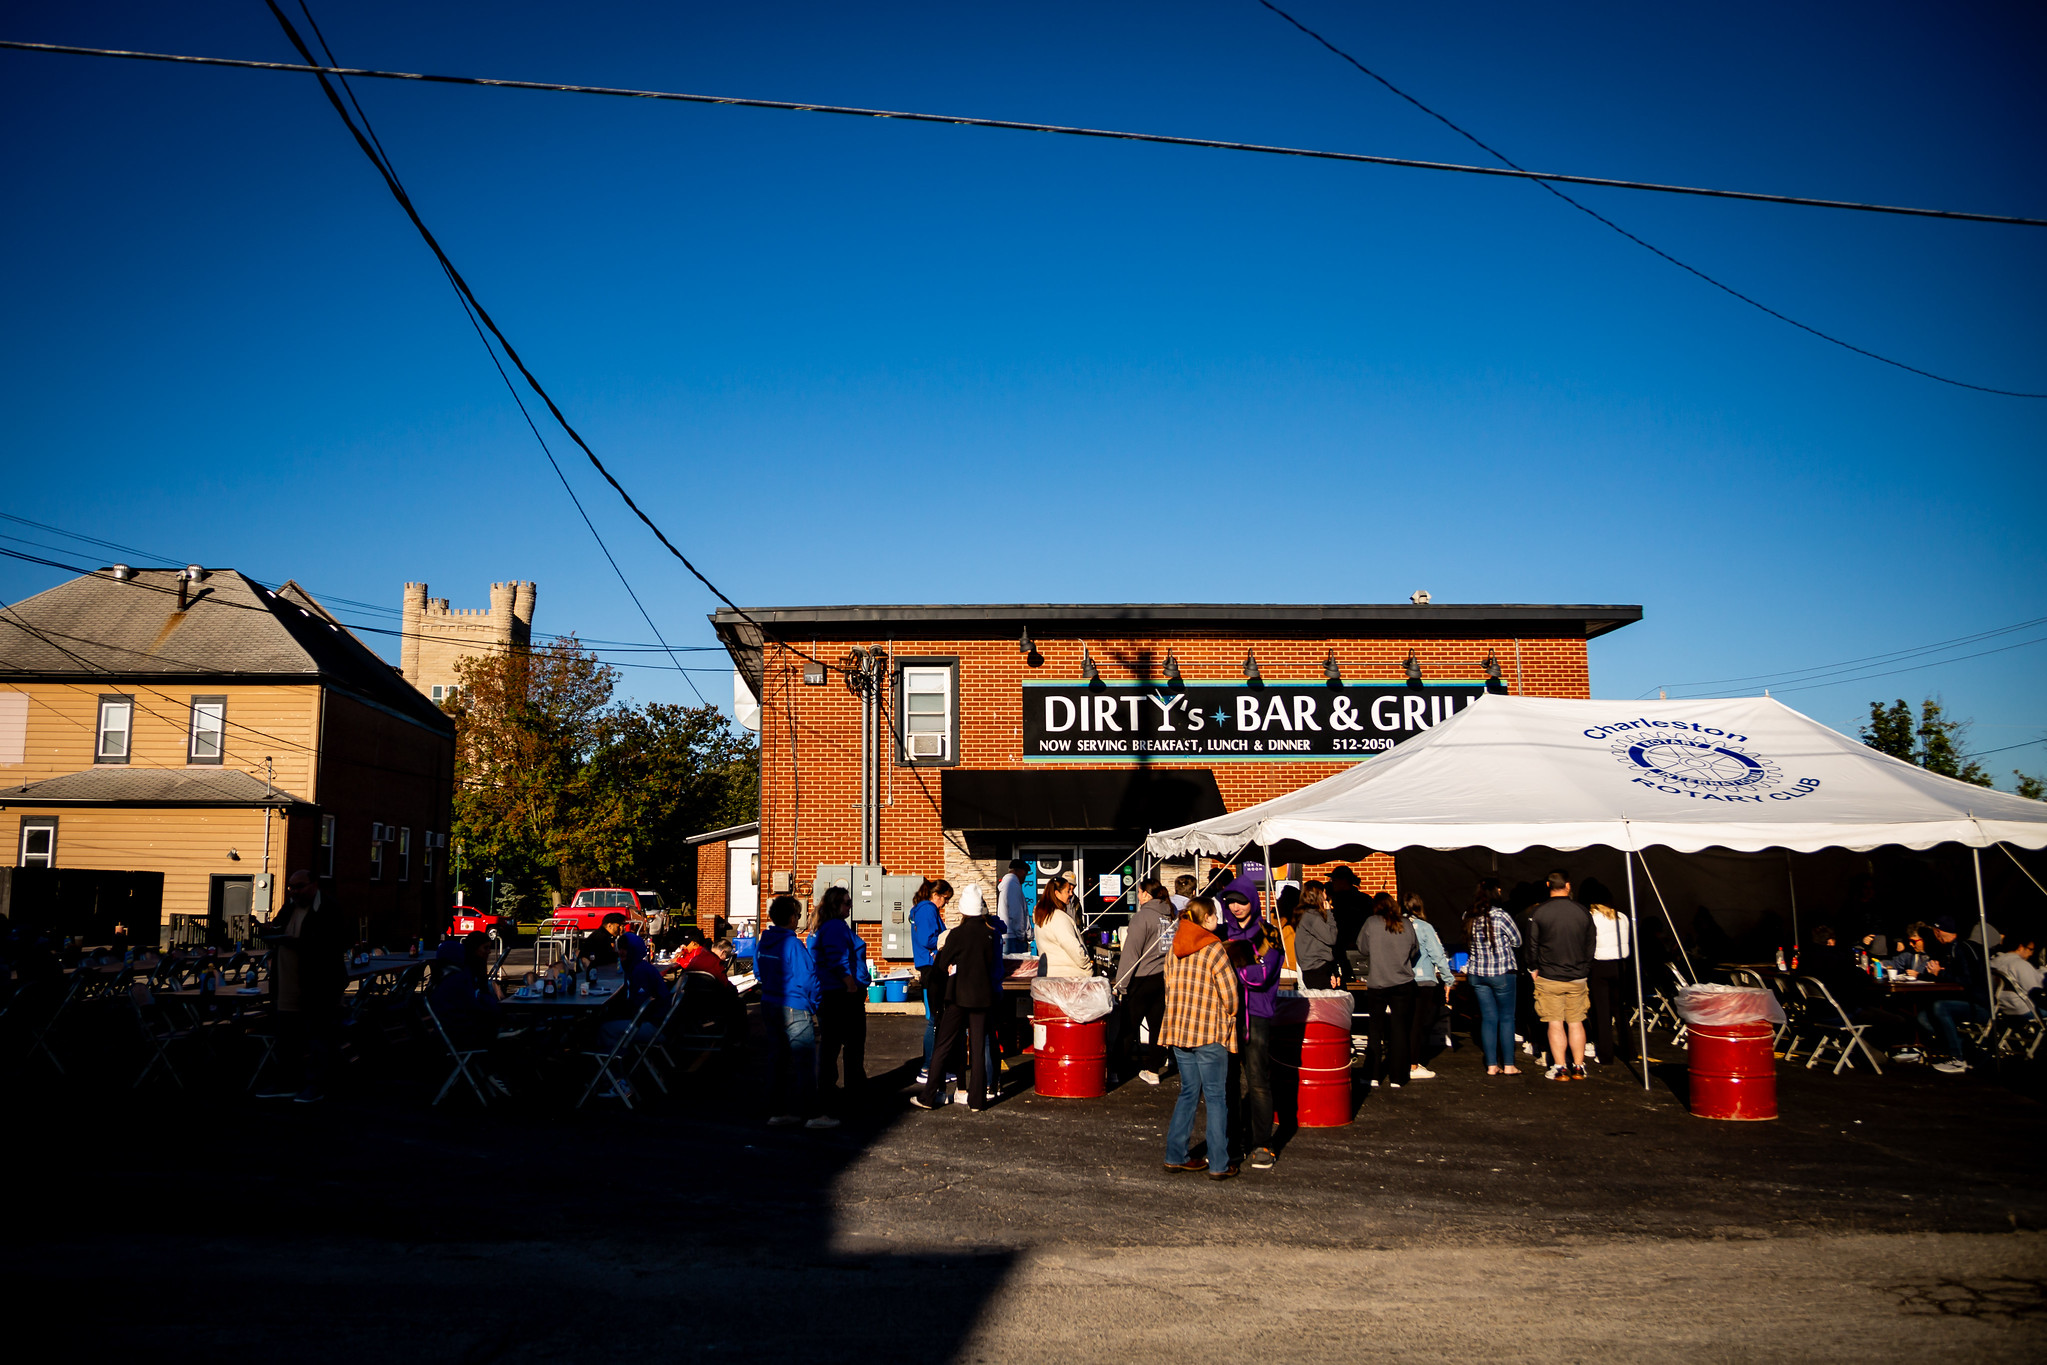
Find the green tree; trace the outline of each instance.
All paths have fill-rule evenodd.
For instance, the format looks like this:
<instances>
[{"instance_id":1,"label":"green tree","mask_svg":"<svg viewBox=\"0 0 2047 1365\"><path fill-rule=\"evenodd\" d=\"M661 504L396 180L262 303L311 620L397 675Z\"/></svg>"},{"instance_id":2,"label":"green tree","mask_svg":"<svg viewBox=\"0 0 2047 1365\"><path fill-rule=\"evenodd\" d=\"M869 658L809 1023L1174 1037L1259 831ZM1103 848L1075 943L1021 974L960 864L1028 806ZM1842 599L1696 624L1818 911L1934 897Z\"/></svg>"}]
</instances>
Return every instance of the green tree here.
<instances>
[{"instance_id":1,"label":"green tree","mask_svg":"<svg viewBox=\"0 0 2047 1365\"><path fill-rule=\"evenodd\" d=\"M1870 721L1859 736L1866 745L1890 756L1909 762L1916 762L1913 715L1904 699L1899 699L1888 709L1880 702L1870 703Z\"/></svg>"},{"instance_id":2,"label":"green tree","mask_svg":"<svg viewBox=\"0 0 2047 1365\"><path fill-rule=\"evenodd\" d=\"M1922 705L1921 721L1917 731L1921 744L1918 762L1928 771L1983 787L1992 786L1992 777L1978 762L1963 755L1959 746L1969 727L1969 722L1946 719L1943 704L1929 697Z\"/></svg>"},{"instance_id":3,"label":"green tree","mask_svg":"<svg viewBox=\"0 0 2047 1365\"><path fill-rule=\"evenodd\" d=\"M603 804L589 781L589 764L609 733L617 671L597 660L570 635L540 650L521 649L467 660L457 667L463 685L448 708L458 727L453 832L466 842L469 860L479 874L494 869L499 877L531 889L551 877L566 859L585 846L593 808Z\"/></svg>"},{"instance_id":4,"label":"green tree","mask_svg":"<svg viewBox=\"0 0 2047 1365\"><path fill-rule=\"evenodd\" d=\"M601 861L614 877L630 879L630 884L656 886L682 901L695 901L695 850L683 842L689 835L751 821L758 816L758 750L753 737L733 727L716 707L651 703L617 712L606 740L592 760L592 785L603 797Z\"/></svg>"},{"instance_id":5,"label":"green tree","mask_svg":"<svg viewBox=\"0 0 2047 1365\"><path fill-rule=\"evenodd\" d=\"M2022 797L2035 800L2047 800L2047 779L2039 776L2027 774L2019 770L2013 770L2013 775L2017 779L2016 792Z\"/></svg>"},{"instance_id":6,"label":"green tree","mask_svg":"<svg viewBox=\"0 0 2047 1365\"><path fill-rule=\"evenodd\" d=\"M1916 726L1910 706L1901 698L1888 707L1879 702L1870 703L1870 720L1859 736L1869 747L1942 775L1987 788L1992 785L1992 777L1978 762L1962 755L1961 744L1970 725L1967 721L1947 719L1943 704L1936 698L1925 699Z\"/></svg>"}]
</instances>

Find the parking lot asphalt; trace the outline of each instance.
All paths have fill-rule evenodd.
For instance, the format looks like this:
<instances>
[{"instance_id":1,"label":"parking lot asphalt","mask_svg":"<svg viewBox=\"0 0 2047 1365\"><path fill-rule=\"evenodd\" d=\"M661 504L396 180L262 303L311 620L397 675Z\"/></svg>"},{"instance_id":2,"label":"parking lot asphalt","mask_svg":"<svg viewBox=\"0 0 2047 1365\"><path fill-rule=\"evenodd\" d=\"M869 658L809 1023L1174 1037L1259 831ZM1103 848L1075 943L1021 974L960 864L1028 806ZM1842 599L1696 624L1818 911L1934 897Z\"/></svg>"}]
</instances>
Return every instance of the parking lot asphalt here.
<instances>
[{"instance_id":1,"label":"parking lot asphalt","mask_svg":"<svg viewBox=\"0 0 2047 1365\"><path fill-rule=\"evenodd\" d=\"M702 1080L634 1113L545 1103L429 1109L432 1068L352 1076L318 1107L13 1075L17 1229L1 1262L15 1292L104 1349L192 1360L242 1352L304 1361L601 1359L640 1350L759 1359L1092 1360L1178 1347L1221 1360L1253 1358L2035 1360L2047 1357L2047 1191L2040 1165L2047 1125L2023 1075L1946 1077L1916 1066L1842 1075L1780 1067L1780 1119L1740 1125L1692 1118L1681 1101L1683 1052L1666 1047L1652 1088L1615 1066L1578 1085L1485 1076L1468 1047L1435 1060L1437 1079L1365 1094L1350 1126L1289 1134L1276 1167L1222 1183L1162 1171L1164 1129L1177 1087L1127 1083L1099 1100L1048 1100L1018 1081L989 1113L907 1107L922 1021L886 1015L870 1020L870 1090L855 1120L830 1133L765 1127L757 1048L733 1077Z\"/></svg>"}]
</instances>

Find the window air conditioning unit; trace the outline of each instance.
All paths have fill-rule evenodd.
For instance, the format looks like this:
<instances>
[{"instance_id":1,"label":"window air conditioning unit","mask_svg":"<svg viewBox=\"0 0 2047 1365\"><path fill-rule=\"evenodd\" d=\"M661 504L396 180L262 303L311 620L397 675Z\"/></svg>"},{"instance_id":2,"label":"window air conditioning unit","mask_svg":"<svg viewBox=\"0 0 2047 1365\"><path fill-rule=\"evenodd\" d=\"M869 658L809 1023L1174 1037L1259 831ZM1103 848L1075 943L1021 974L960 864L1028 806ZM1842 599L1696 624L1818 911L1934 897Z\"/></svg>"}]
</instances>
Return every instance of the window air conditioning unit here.
<instances>
[{"instance_id":1,"label":"window air conditioning unit","mask_svg":"<svg viewBox=\"0 0 2047 1365\"><path fill-rule=\"evenodd\" d=\"M936 734L915 734L910 737L910 755L913 759L922 758L944 758L944 736Z\"/></svg>"}]
</instances>

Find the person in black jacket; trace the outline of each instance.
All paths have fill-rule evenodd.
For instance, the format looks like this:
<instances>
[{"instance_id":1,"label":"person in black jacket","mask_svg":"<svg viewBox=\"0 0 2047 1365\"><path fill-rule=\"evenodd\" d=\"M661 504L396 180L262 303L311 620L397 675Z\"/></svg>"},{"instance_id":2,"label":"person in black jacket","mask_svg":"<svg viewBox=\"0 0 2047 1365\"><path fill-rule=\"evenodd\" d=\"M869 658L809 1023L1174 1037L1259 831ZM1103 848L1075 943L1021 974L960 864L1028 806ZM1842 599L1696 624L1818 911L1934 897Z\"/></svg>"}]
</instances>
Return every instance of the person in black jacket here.
<instances>
[{"instance_id":1,"label":"person in black jacket","mask_svg":"<svg viewBox=\"0 0 2047 1365\"><path fill-rule=\"evenodd\" d=\"M283 1084L261 1093L264 1098L294 1098L301 1103L315 1103L325 1098L325 1085L332 1057L340 1004L347 985L346 953L353 934L338 909L325 903L310 871L299 870L288 879L285 907L263 928L273 954L270 974L281 1047L281 1077L299 1076L300 1085Z\"/></svg>"},{"instance_id":2,"label":"person in black jacket","mask_svg":"<svg viewBox=\"0 0 2047 1365\"><path fill-rule=\"evenodd\" d=\"M944 1079L964 1032L968 1049L968 1108L979 1113L988 1103L985 1042L988 1013L996 1001L1002 963L1002 941L993 928L978 897L963 897L961 923L949 932L933 964L934 972L944 980L944 1005L925 1087L910 1100L918 1108L933 1109L939 1106Z\"/></svg>"}]
</instances>

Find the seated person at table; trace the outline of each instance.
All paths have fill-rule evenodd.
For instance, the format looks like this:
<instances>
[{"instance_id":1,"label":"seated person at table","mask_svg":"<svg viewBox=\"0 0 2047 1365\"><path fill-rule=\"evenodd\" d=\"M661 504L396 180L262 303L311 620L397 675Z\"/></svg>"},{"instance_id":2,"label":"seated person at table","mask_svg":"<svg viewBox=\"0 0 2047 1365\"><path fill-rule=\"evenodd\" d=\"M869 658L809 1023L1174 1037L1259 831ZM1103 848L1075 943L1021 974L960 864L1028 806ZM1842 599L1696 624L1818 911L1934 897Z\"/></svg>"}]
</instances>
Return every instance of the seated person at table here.
<instances>
[{"instance_id":1,"label":"seated person at table","mask_svg":"<svg viewBox=\"0 0 2047 1365\"><path fill-rule=\"evenodd\" d=\"M1931 947L1927 973L1938 982L1959 988L1960 996L1930 1001L1919 1010L1918 1019L1921 1027L1938 1033L1949 1059L1934 1065L1936 1070L1954 1075L1969 1069L1970 1063L1958 1028L1961 1022L1988 1023L1990 1015L1981 946L1962 941L1952 917L1941 917L1931 924L1935 942Z\"/></svg>"},{"instance_id":2,"label":"seated person at table","mask_svg":"<svg viewBox=\"0 0 2047 1365\"><path fill-rule=\"evenodd\" d=\"M473 932L460 939L444 939L436 953L435 979L427 994L433 1011L458 1049L489 1048L496 1040L502 1012L499 992L489 976L490 939L485 933Z\"/></svg>"},{"instance_id":3,"label":"seated person at table","mask_svg":"<svg viewBox=\"0 0 2047 1365\"><path fill-rule=\"evenodd\" d=\"M1882 987L1857 966L1854 950L1841 945L1833 928L1821 926L1812 931L1799 974L1819 980L1854 1023L1868 1025L1873 1042L1888 1049L1911 1042L1909 1014L1887 1007L1888 997Z\"/></svg>"},{"instance_id":4,"label":"seated person at table","mask_svg":"<svg viewBox=\"0 0 2047 1365\"><path fill-rule=\"evenodd\" d=\"M627 916L613 911L602 917L598 930L585 937L578 951L581 956L597 967L615 966L619 962L618 937L627 931Z\"/></svg>"},{"instance_id":5,"label":"seated person at table","mask_svg":"<svg viewBox=\"0 0 2047 1365\"><path fill-rule=\"evenodd\" d=\"M2047 985L2043 985L2043 975L2037 964L2037 935L2031 932L2022 932L2005 938L2007 950L1992 957L1990 967L2001 979L1998 995L1999 1013L2015 1017L2038 1016Z\"/></svg>"},{"instance_id":6,"label":"seated person at table","mask_svg":"<svg viewBox=\"0 0 2047 1365\"><path fill-rule=\"evenodd\" d=\"M1888 971L1912 978L1925 974L1931 960L1927 949L1933 932L1924 922L1915 922L1908 927L1902 939L1903 947L1884 962Z\"/></svg>"},{"instance_id":7,"label":"seated person at table","mask_svg":"<svg viewBox=\"0 0 2047 1365\"><path fill-rule=\"evenodd\" d=\"M693 931L685 931L685 941L667 970L672 974L690 971L707 972L722 981L727 979L729 973L726 962L715 950L705 945L700 935Z\"/></svg>"},{"instance_id":8,"label":"seated person at table","mask_svg":"<svg viewBox=\"0 0 2047 1365\"><path fill-rule=\"evenodd\" d=\"M654 1020L670 994L670 987L661 973L648 962L644 942L636 935L626 934L619 938L619 959L623 968L622 986L616 998L624 1004L626 1016L606 1020L600 1027L599 1033L607 1046L614 1046L626 1034L633 1013L639 1010L643 1003L652 1003L635 1032L637 1042L644 1043L652 1039L655 1031Z\"/></svg>"}]
</instances>

